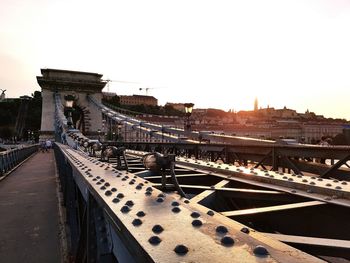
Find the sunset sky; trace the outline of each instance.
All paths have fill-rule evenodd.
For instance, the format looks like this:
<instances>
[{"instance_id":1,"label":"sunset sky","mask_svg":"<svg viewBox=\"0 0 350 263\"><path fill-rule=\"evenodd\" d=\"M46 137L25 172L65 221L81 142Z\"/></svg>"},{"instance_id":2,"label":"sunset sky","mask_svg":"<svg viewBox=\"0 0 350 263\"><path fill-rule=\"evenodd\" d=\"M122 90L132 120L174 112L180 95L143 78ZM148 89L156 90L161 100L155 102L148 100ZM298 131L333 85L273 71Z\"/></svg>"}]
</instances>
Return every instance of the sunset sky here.
<instances>
[{"instance_id":1,"label":"sunset sky","mask_svg":"<svg viewBox=\"0 0 350 263\"><path fill-rule=\"evenodd\" d=\"M40 75L40 68L52 68L98 72L108 79L136 82L141 84L111 83L109 89L120 94L140 94L139 88L156 87L148 93L158 98L160 105L169 102L193 102L197 108L208 107L241 110L253 109L254 98L258 97L260 106L280 108L284 106L303 112L308 109L329 117L350 118L350 0L297 0L253 1L157 0L128 1L51 0L0 0L0 89L7 89L7 97L17 97L40 89L34 76Z\"/></svg>"}]
</instances>

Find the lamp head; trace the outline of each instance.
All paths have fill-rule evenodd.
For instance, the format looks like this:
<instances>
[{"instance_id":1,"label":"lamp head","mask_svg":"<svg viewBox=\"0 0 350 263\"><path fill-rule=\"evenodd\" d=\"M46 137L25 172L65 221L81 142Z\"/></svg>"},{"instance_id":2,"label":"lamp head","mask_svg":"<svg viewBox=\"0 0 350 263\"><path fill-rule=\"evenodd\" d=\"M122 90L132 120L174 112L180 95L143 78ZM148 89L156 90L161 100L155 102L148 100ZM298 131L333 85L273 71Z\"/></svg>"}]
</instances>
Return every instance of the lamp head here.
<instances>
[{"instance_id":1,"label":"lamp head","mask_svg":"<svg viewBox=\"0 0 350 263\"><path fill-rule=\"evenodd\" d=\"M187 115L191 115L192 113L193 108L194 104L192 103L186 103L184 105L185 107L185 111Z\"/></svg>"}]
</instances>

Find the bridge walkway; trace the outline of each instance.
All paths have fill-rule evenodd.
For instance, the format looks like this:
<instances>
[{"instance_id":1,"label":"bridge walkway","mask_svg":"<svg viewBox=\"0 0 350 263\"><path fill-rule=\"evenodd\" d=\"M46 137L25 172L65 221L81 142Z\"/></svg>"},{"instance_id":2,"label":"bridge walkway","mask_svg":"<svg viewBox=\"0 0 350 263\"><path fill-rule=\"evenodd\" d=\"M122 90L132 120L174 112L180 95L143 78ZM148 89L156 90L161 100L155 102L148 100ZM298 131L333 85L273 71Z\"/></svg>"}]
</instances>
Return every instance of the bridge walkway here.
<instances>
[{"instance_id":1,"label":"bridge walkway","mask_svg":"<svg viewBox=\"0 0 350 263\"><path fill-rule=\"evenodd\" d=\"M56 181L55 160L53 151L46 153L38 152L4 180L0 181L0 262L61 262L59 231L59 221L58 204L56 190Z\"/></svg>"}]
</instances>

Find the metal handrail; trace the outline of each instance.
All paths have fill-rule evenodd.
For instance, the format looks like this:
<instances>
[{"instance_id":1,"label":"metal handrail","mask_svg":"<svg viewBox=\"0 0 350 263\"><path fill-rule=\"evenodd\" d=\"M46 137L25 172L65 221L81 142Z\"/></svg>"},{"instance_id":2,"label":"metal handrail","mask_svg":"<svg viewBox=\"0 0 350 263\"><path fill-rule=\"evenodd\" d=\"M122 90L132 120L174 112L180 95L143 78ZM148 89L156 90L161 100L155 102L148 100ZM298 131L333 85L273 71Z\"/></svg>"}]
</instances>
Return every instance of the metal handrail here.
<instances>
[{"instance_id":1,"label":"metal handrail","mask_svg":"<svg viewBox=\"0 0 350 263\"><path fill-rule=\"evenodd\" d=\"M26 159L38 150L39 144L33 144L35 145L26 146L22 148L18 148L1 152L0 153L0 178L12 171L17 165Z\"/></svg>"}]
</instances>

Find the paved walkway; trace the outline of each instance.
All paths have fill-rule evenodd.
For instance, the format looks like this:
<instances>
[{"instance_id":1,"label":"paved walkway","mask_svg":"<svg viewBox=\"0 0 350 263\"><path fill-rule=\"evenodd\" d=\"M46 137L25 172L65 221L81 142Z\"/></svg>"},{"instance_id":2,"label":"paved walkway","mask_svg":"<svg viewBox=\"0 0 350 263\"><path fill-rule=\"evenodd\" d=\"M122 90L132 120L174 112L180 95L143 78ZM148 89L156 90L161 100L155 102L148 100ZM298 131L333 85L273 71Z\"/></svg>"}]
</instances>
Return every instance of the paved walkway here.
<instances>
[{"instance_id":1,"label":"paved walkway","mask_svg":"<svg viewBox=\"0 0 350 263\"><path fill-rule=\"evenodd\" d=\"M59 223L58 209L56 193L55 163L53 151L49 153L38 153L33 156L4 180L0 181L0 262L6 263L9 262L60 262Z\"/></svg>"}]
</instances>

